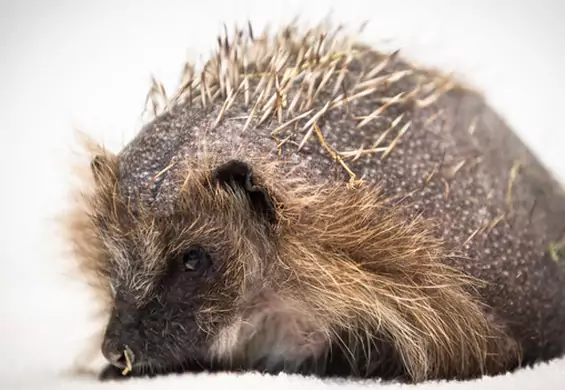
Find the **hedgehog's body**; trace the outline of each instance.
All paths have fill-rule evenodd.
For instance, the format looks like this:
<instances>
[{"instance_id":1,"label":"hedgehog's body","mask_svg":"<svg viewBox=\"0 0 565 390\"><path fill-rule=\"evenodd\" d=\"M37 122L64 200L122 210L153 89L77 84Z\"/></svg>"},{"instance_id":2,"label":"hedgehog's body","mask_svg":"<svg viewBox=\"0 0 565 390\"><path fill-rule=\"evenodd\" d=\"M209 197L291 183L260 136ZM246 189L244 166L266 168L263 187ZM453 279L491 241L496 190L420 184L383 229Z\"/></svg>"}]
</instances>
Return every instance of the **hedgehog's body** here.
<instances>
[{"instance_id":1,"label":"hedgehog's body","mask_svg":"<svg viewBox=\"0 0 565 390\"><path fill-rule=\"evenodd\" d=\"M479 96L425 70L418 70L395 58L327 36L321 39L314 33L299 41L287 30L275 42L247 42L240 34L233 44L222 42L219 55L206 67L205 83L189 78L166 112L161 113L118 155L99 158L94 165L98 186L88 202L88 218L75 220L75 238L86 267L115 287L117 298L103 348L107 357L119 366L112 354L131 348L137 362L158 372L177 371L192 363L214 369L245 369L367 376L404 376L412 379L468 377L501 371L562 354L565 344L565 269L547 248L565 234L565 194ZM183 266L201 269L195 274L180 271Z\"/></svg>"}]
</instances>

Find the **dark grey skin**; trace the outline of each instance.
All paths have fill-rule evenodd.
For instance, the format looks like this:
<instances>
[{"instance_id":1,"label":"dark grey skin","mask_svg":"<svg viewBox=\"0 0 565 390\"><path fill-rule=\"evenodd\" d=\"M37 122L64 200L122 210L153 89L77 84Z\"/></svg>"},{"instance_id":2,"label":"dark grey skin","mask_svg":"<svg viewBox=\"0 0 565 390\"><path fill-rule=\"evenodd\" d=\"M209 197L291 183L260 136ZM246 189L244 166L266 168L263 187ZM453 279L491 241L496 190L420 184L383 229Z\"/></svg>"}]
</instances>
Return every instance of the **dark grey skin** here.
<instances>
[{"instance_id":1,"label":"dark grey skin","mask_svg":"<svg viewBox=\"0 0 565 390\"><path fill-rule=\"evenodd\" d=\"M552 252L548 248L565 237L565 194L562 187L481 97L469 90L455 89L445 93L434 103L423 108L410 101L388 108L387 117L392 119L405 112L402 123L413 121L410 129L386 159L369 154L347 163L350 169L371 183L383 183L387 195L412 194L413 213L406 218L421 214L439 220L439 234L458 255L446 260L450 265L486 282L477 292L488 307L491 320L508 328L513 338L519 342L523 352L521 366L562 356L565 350L565 253L558 249ZM280 124L274 119L242 132L245 120L225 120L212 127L224 101L218 100L204 109L198 105L181 104L162 114L144 127L139 134L118 156L121 189L124 196L141 200L156 209L166 209L177 189L169 178L177 168L173 167L152 184L149 195L139 196L134 191L169 164L197 154L204 138L210 146L232 151L233 146L244 147L250 155L270 156L298 162L307 160L313 180L330 177L337 182L349 181L348 173L333 160L313 136L299 152L295 144L287 143L279 156L270 133ZM160 285L162 292L159 299L152 302L139 311L118 288L115 304L102 349L110 363L99 376L103 379L125 378L120 373L125 365L122 353L124 344L130 346L143 359L134 361L134 371L127 377L190 371L244 369L236 367L216 367L200 359L205 353L199 349L203 335L195 329L173 331L164 339L161 332L164 327L190 323L198 304L198 292L206 289L214 269L205 262L198 278L182 270L183 259L169 259L168 270ZM370 97L360 99L352 111L334 110L321 117L318 122L327 142L336 150L356 150L362 145L369 147L389 124L384 121L374 121L357 130L358 117L374 111L376 98L413 90L416 85L416 78L407 77ZM399 373L397 358L391 351L375 376L396 377ZM320 375L345 375L343 356L334 356ZM251 109L240 98L230 109L230 118L245 117ZM351 79L363 66L374 66L380 55L374 54L352 65ZM502 214L508 215L485 233L473 233ZM300 142L305 133L292 134L290 129L278 136ZM384 70L389 73L409 66L398 60ZM171 216L163 220L163 224L181 224L184 216ZM521 167L514 181L509 176L517 160ZM313 106L319 109L326 102L320 97ZM508 202L509 182L511 182L511 211ZM462 159L467 162L452 174ZM386 140L391 141L397 133L391 133ZM380 352L387 355L386 345Z\"/></svg>"},{"instance_id":2,"label":"dark grey skin","mask_svg":"<svg viewBox=\"0 0 565 390\"><path fill-rule=\"evenodd\" d=\"M138 362L140 354L137 346L145 344L144 340L148 338L160 340L164 343L188 346L201 344L198 339L205 336L201 333L188 334L181 329L180 325L191 321L190 315L197 309L198 301L196 297L200 286L207 282L204 280L214 278L214 271L206 257L199 254L200 259L199 272L186 272L183 268L186 255L171 259L168 269L161 283L163 290L159 295L164 302L155 301L138 311L134 302L128 301L128 297L118 292L115 298L115 308L109 321L102 349L105 356L114 364L108 366L101 374L101 378L126 378L121 373L126 363L123 352L125 344L136 348ZM154 343L152 349L145 350L143 355L156 357L156 364L151 361L145 361L143 365L136 364L135 357L133 362L135 369L131 375L156 375L160 370L150 367L159 367L159 355L161 351L158 343ZM185 362L181 361L166 369L172 371L181 372L189 369L191 364L195 366L192 370L203 369L195 362ZM202 355L202 351L192 347L190 353L195 356ZM144 327L136 326L142 317ZM160 332L165 326L169 327L167 332ZM163 305L170 309L164 313Z\"/></svg>"}]
</instances>

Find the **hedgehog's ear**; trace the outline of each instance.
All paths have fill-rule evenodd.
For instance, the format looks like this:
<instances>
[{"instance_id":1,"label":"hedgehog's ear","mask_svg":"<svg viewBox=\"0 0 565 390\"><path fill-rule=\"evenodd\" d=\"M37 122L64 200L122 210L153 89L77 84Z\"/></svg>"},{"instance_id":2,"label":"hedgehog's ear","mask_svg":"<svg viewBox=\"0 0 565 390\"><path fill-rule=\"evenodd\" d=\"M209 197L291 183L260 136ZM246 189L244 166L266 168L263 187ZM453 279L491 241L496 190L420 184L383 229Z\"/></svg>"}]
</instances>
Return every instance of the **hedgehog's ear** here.
<instances>
[{"instance_id":1,"label":"hedgehog's ear","mask_svg":"<svg viewBox=\"0 0 565 390\"><path fill-rule=\"evenodd\" d=\"M254 172L252 167L247 163L240 160L231 160L215 168L212 173L212 177L213 183L217 184L223 187L228 187L233 189L242 191L246 193L251 206L260 216L264 218L270 223L276 223L276 205L274 200L269 194L266 188L256 183Z\"/></svg>"},{"instance_id":2,"label":"hedgehog's ear","mask_svg":"<svg viewBox=\"0 0 565 390\"><path fill-rule=\"evenodd\" d=\"M96 184L100 185L106 183L113 178L114 174L113 169L113 162L110 156L100 154L93 157L90 163L90 168L92 172Z\"/></svg>"}]
</instances>

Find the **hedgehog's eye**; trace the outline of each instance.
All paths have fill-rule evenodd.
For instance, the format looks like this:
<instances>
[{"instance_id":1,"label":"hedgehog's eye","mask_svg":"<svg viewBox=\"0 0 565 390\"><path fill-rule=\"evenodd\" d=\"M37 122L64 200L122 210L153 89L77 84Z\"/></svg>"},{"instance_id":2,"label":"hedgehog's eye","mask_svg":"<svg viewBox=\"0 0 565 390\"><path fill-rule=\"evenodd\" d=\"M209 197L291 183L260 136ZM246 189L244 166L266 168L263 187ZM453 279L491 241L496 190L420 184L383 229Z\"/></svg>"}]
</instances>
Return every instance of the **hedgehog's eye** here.
<instances>
[{"instance_id":1,"label":"hedgehog's eye","mask_svg":"<svg viewBox=\"0 0 565 390\"><path fill-rule=\"evenodd\" d=\"M197 272L205 270L210 264L210 258L208 254L204 249L200 248L194 248L187 251L182 255L183 269L188 272Z\"/></svg>"}]
</instances>

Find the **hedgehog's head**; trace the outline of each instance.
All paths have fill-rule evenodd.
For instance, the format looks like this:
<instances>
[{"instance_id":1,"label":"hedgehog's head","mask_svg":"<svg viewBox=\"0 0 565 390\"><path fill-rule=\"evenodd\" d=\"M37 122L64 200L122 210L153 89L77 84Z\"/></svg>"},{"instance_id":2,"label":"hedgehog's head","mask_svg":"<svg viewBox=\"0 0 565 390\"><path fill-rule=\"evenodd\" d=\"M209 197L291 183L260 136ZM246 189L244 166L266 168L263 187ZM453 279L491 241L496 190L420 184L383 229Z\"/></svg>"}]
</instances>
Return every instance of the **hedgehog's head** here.
<instances>
[{"instance_id":1,"label":"hedgehog's head","mask_svg":"<svg viewBox=\"0 0 565 390\"><path fill-rule=\"evenodd\" d=\"M230 358L233 364L255 364L248 361L237 361L236 349L242 351L249 347L240 345L240 338L251 339L265 321L265 310L279 310L285 304L272 288L275 276L268 276L277 262L276 248L279 205L251 165L241 160L229 159L204 168L196 166L184 170L175 186L176 196L161 208L145 207L137 197L123 197L117 159L111 156L97 156L92 164L97 189L90 199L89 213L93 235L97 237L99 248L91 266L106 288L112 304L102 348L103 354L113 365L120 366L126 364L124 353L126 346L134 355L134 364L152 371L170 371L196 360L200 365ZM261 318L253 314L255 310L262 312ZM271 344L256 348L277 348ZM242 329L243 323L250 325L247 330Z\"/></svg>"}]
</instances>

